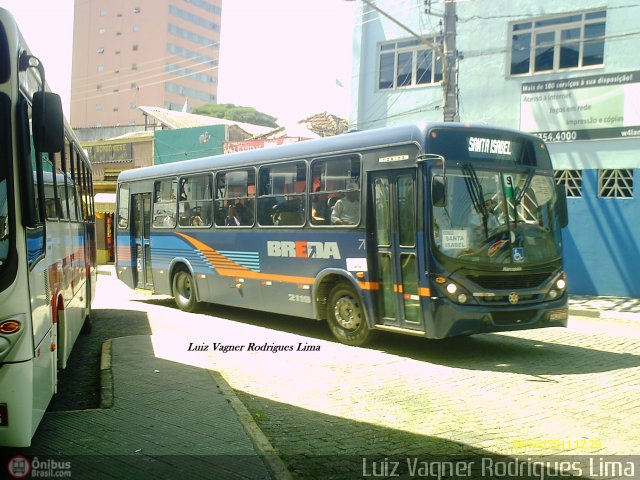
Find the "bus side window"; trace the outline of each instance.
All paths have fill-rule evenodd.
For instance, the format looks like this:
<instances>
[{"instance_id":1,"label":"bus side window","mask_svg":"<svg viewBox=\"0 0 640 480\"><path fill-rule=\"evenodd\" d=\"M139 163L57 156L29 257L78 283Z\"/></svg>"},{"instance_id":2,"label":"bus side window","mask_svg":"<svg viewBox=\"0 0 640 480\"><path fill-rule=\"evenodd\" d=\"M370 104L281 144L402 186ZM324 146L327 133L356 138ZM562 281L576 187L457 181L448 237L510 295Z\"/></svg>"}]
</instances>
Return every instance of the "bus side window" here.
<instances>
[{"instance_id":1,"label":"bus side window","mask_svg":"<svg viewBox=\"0 0 640 480\"><path fill-rule=\"evenodd\" d=\"M314 225L357 225L360 221L360 159L356 156L349 157L338 157L323 159L314 159L311 165L312 178L310 183L312 187L310 221Z\"/></svg>"},{"instance_id":2,"label":"bus side window","mask_svg":"<svg viewBox=\"0 0 640 480\"><path fill-rule=\"evenodd\" d=\"M215 220L216 226L252 226L254 222L255 202L255 171L251 168L225 172L219 172L216 176L216 185Z\"/></svg>"},{"instance_id":3,"label":"bus side window","mask_svg":"<svg viewBox=\"0 0 640 480\"><path fill-rule=\"evenodd\" d=\"M189 177L184 177L180 179L179 222L180 226L211 226L212 222L211 212L212 210L212 199L211 176L208 174Z\"/></svg>"},{"instance_id":4,"label":"bus side window","mask_svg":"<svg viewBox=\"0 0 640 480\"><path fill-rule=\"evenodd\" d=\"M262 167L260 171L260 179L269 187L261 187L261 198L259 199L260 217L262 224L278 226L303 226L305 221L306 185L306 162L300 161L283 164Z\"/></svg>"},{"instance_id":5,"label":"bus side window","mask_svg":"<svg viewBox=\"0 0 640 480\"><path fill-rule=\"evenodd\" d=\"M117 222L118 228L128 229L129 223L129 185L121 185L120 189L118 193L118 215Z\"/></svg>"},{"instance_id":6,"label":"bus side window","mask_svg":"<svg viewBox=\"0 0 640 480\"><path fill-rule=\"evenodd\" d=\"M153 226L160 228L172 228L176 226L177 183L177 179L167 179L155 181L154 192L153 217Z\"/></svg>"}]
</instances>

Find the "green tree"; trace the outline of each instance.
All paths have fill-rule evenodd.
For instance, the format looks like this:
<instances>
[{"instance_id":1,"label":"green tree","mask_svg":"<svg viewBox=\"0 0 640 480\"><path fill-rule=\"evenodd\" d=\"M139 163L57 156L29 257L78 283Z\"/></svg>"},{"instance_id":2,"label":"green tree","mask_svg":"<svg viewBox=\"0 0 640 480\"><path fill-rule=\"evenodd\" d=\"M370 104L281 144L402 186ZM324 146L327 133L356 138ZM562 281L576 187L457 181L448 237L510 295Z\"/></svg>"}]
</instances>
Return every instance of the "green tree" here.
<instances>
[{"instance_id":1,"label":"green tree","mask_svg":"<svg viewBox=\"0 0 640 480\"><path fill-rule=\"evenodd\" d=\"M205 104L193 109L191 113L219 118L258 125L275 128L279 126L276 122L277 118L259 111L252 107L239 106L232 104Z\"/></svg>"}]
</instances>

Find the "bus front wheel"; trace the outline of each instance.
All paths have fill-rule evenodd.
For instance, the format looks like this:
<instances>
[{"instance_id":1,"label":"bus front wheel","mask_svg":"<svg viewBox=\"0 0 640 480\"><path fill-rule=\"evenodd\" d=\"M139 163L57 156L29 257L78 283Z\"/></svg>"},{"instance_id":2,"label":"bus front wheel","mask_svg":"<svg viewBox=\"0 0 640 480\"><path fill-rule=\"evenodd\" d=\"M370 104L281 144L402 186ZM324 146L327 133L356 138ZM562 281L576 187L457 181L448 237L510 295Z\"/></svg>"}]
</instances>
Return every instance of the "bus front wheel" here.
<instances>
[{"instance_id":1,"label":"bus front wheel","mask_svg":"<svg viewBox=\"0 0 640 480\"><path fill-rule=\"evenodd\" d=\"M192 312L196 311L197 307L195 292L195 287L192 275L185 269L181 268L176 271L173 277L172 288L173 286L173 295L177 306L182 310L186 312Z\"/></svg>"},{"instance_id":2,"label":"bus front wheel","mask_svg":"<svg viewBox=\"0 0 640 480\"><path fill-rule=\"evenodd\" d=\"M341 343L354 346L362 346L370 342L374 336L374 332L370 330L367 324L362 303L355 289L349 283L343 282L336 285L331 291L328 298L328 322L330 329L333 334Z\"/></svg>"}]
</instances>

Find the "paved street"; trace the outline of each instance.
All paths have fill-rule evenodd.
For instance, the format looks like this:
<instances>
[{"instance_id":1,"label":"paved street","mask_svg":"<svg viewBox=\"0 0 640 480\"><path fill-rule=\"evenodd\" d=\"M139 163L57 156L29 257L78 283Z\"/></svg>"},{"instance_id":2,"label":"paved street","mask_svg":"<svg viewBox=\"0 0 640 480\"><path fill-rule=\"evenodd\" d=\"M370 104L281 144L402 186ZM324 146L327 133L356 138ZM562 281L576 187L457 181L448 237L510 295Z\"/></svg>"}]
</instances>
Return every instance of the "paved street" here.
<instances>
[{"instance_id":1,"label":"paved street","mask_svg":"<svg viewBox=\"0 0 640 480\"><path fill-rule=\"evenodd\" d=\"M496 453L508 455L640 455L640 322L630 318L599 318L571 317L569 329L551 329L437 341L385 334L371 349L348 347L334 342L324 324L306 320L208 305L200 314L186 314L176 309L171 299L141 295L130 290L110 276L102 274L98 285L99 295L94 308L95 330L75 354L84 355L107 337L153 333L155 355L165 359L218 371L228 381L295 478L327 478L328 473L353 478L362 474L362 457ZM64 390L54 404L53 409L78 408L78 387ZM77 381L72 367L62 382Z\"/></svg>"}]
</instances>

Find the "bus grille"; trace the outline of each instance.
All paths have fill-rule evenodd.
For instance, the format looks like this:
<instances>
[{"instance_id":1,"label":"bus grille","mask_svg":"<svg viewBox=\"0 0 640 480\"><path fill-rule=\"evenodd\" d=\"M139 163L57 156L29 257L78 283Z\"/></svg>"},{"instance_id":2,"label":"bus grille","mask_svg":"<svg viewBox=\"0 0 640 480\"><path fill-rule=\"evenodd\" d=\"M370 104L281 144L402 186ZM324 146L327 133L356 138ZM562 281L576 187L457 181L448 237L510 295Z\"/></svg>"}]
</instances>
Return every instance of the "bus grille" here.
<instances>
[{"instance_id":1,"label":"bus grille","mask_svg":"<svg viewBox=\"0 0 640 480\"><path fill-rule=\"evenodd\" d=\"M469 279L486 289L493 290L509 290L533 288L540 286L543 283L550 277L551 272L545 272L547 273L542 273L522 275L487 275L469 276Z\"/></svg>"},{"instance_id":2,"label":"bus grille","mask_svg":"<svg viewBox=\"0 0 640 480\"><path fill-rule=\"evenodd\" d=\"M526 310L522 311L496 312L492 312L493 320L495 325L505 326L510 325L526 324L532 321L535 317L538 312L537 310Z\"/></svg>"}]
</instances>

